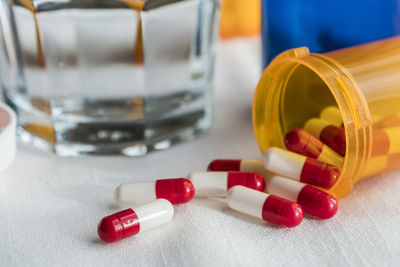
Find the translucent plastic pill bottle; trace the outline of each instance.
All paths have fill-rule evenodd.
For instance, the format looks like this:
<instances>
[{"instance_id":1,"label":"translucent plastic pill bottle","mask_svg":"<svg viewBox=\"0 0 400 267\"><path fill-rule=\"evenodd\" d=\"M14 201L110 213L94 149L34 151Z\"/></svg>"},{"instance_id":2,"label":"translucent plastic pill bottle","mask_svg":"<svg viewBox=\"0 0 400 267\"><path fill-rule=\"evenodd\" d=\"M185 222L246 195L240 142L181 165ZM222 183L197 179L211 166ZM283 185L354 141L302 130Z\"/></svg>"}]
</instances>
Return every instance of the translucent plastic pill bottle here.
<instances>
[{"instance_id":1,"label":"translucent plastic pill bottle","mask_svg":"<svg viewBox=\"0 0 400 267\"><path fill-rule=\"evenodd\" d=\"M347 195L358 181L374 174L400 166L400 36L322 54L309 53L308 48L304 47L288 50L277 56L268 66L263 73L257 86L253 103L253 122L255 134L261 153L271 146L284 147L283 139L286 132L297 127L302 128L305 122L312 117L318 117L321 111L327 106L336 105L339 109L342 116L346 134L346 153L339 180L334 185L329 192L339 198Z\"/></svg>"}]
</instances>

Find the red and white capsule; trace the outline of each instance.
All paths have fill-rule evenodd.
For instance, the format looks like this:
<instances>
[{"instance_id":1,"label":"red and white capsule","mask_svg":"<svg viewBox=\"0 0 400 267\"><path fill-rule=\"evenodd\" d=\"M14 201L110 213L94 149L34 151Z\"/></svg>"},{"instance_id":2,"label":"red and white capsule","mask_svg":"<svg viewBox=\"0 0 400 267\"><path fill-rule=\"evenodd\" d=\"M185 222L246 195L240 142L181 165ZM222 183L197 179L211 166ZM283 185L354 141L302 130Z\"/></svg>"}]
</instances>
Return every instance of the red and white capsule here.
<instances>
[{"instance_id":1,"label":"red and white capsule","mask_svg":"<svg viewBox=\"0 0 400 267\"><path fill-rule=\"evenodd\" d=\"M233 171L250 172L254 172L260 174L265 177L269 176L268 175L268 172L263 165L262 161L261 160L257 160L235 159L216 159L211 162L208 166L207 170L210 171Z\"/></svg>"},{"instance_id":2,"label":"red and white capsule","mask_svg":"<svg viewBox=\"0 0 400 267\"><path fill-rule=\"evenodd\" d=\"M264 178L260 174L249 172L196 172L189 174L188 179L191 181L195 188L195 197L224 197L229 189L234 186L240 185L254 189L254 190L263 191L265 186Z\"/></svg>"},{"instance_id":3,"label":"red and white capsule","mask_svg":"<svg viewBox=\"0 0 400 267\"><path fill-rule=\"evenodd\" d=\"M304 130L300 128L296 128L286 133L284 140L285 145L288 150L296 153L304 155L308 157L314 158L319 160L333 165L339 167L343 166L343 157L342 157L323 143L318 139Z\"/></svg>"},{"instance_id":4,"label":"red and white capsule","mask_svg":"<svg viewBox=\"0 0 400 267\"><path fill-rule=\"evenodd\" d=\"M345 132L344 128L330 124L329 122L317 118L313 118L305 122L304 129L312 135L319 139L325 144L327 145L341 156L345 155L346 151L346 139Z\"/></svg>"},{"instance_id":5,"label":"red and white capsule","mask_svg":"<svg viewBox=\"0 0 400 267\"><path fill-rule=\"evenodd\" d=\"M371 154L373 157L386 155L400 153L400 138L399 140L400 132L400 127L389 127L391 128L374 129L372 139L372 150Z\"/></svg>"},{"instance_id":6,"label":"red and white capsule","mask_svg":"<svg viewBox=\"0 0 400 267\"><path fill-rule=\"evenodd\" d=\"M304 211L309 214L322 219L327 219L333 217L336 213L338 209L338 203L335 197L315 187L279 176L273 176L268 179L266 188L268 193L296 202L301 205Z\"/></svg>"},{"instance_id":7,"label":"red and white capsule","mask_svg":"<svg viewBox=\"0 0 400 267\"><path fill-rule=\"evenodd\" d=\"M374 128L384 128L399 127L400 125L400 116L396 114L391 114L387 116L386 116L375 123L373 124Z\"/></svg>"},{"instance_id":8,"label":"red and white capsule","mask_svg":"<svg viewBox=\"0 0 400 267\"><path fill-rule=\"evenodd\" d=\"M266 169L277 174L305 183L324 188L329 188L334 185L340 175L340 172L338 168L334 166L321 161L282 149L275 147L271 147L264 152L263 157L263 164Z\"/></svg>"},{"instance_id":9,"label":"red and white capsule","mask_svg":"<svg viewBox=\"0 0 400 267\"><path fill-rule=\"evenodd\" d=\"M189 202L193 198L195 190L191 181L185 178L178 178L174 179L160 179L155 181L145 182L138 182L118 185L114 192L114 198L116 203L120 206L125 206L138 203L143 203L162 198L167 200L173 204L179 204Z\"/></svg>"},{"instance_id":10,"label":"red and white capsule","mask_svg":"<svg viewBox=\"0 0 400 267\"><path fill-rule=\"evenodd\" d=\"M169 222L172 218L174 214L174 210L172 204L168 201L164 199L157 199L157 200L135 208L136 209L127 209L108 216L103 218L98 225L98 234L101 239L106 242L115 242L120 240L137 234L144 231L151 229Z\"/></svg>"},{"instance_id":11,"label":"red and white capsule","mask_svg":"<svg viewBox=\"0 0 400 267\"><path fill-rule=\"evenodd\" d=\"M327 106L321 111L320 115L320 119L321 119L328 122L333 125L341 127L343 127L343 121L341 113L339 109L335 106Z\"/></svg>"},{"instance_id":12,"label":"red and white capsule","mask_svg":"<svg viewBox=\"0 0 400 267\"><path fill-rule=\"evenodd\" d=\"M227 192L227 202L229 207L240 212L262 219L266 221L281 225L288 227L294 227L300 224L304 216L302 208L299 204L280 197L261 192L241 186L234 186Z\"/></svg>"}]
</instances>

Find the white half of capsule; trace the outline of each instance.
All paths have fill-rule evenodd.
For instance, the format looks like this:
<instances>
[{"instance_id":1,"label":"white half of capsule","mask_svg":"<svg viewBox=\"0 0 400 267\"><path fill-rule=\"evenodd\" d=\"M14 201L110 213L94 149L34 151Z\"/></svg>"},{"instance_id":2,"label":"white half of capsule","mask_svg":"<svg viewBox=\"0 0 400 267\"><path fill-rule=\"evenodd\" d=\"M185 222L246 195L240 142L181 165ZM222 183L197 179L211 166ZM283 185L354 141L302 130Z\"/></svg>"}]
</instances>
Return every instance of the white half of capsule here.
<instances>
[{"instance_id":1,"label":"white half of capsule","mask_svg":"<svg viewBox=\"0 0 400 267\"><path fill-rule=\"evenodd\" d=\"M117 205L123 207L139 203L145 203L157 199L156 194L156 190L155 186L157 181L151 181L149 182L139 182L123 184L119 185L114 191L114 199Z\"/></svg>"},{"instance_id":2,"label":"white half of capsule","mask_svg":"<svg viewBox=\"0 0 400 267\"><path fill-rule=\"evenodd\" d=\"M306 131L318 139L319 139L321 133L324 128L330 125L333 125L328 122L320 119L318 118L311 118L305 123L303 128Z\"/></svg>"},{"instance_id":3,"label":"white half of capsule","mask_svg":"<svg viewBox=\"0 0 400 267\"><path fill-rule=\"evenodd\" d=\"M340 168L343 166L344 158L334 151L328 146L327 145L323 145L322 148L322 150L320 154L317 159L321 161L335 166Z\"/></svg>"},{"instance_id":4,"label":"white half of capsule","mask_svg":"<svg viewBox=\"0 0 400 267\"><path fill-rule=\"evenodd\" d=\"M271 176L267 181L266 188L268 193L274 195L287 199L291 201L296 202L299 194L306 184L286 178L281 176L275 175L276 176Z\"/></svg>"},{"instance_id":5,"label":"white half of capsule","mask_svg":"<svg viewBox=\"0 0 400 267\"><path fill-rule=\"evenodd\" d=\"M172 204L168 200L164 199L156 199L156 200L146 204L139 206L135 207L134 210L138 218L140 226L140 232L142 232L151 229L169 222L173 218L174 214L174 209Z\"/></svg>"},{"instance_id":6,"label":"white half of capsule","mask_svg":"<svg viewBox=\"0 0 400 267\"><path fill-rule=\"evenodd\" d=\"M320 119L321 119L328 122L332 125L338 126L339 127L342 125L343 121L340 111L337 107L333 106L328 106L321 111L320 115Z\"/></svg>"},{"instance_id":7,"label":"white half of capsule","mask_svg":"<svg viewBox=\"0 0 400 267\"><path fill-rule=\"evenodd\" d=\"M228 192L226 196L228 206L233 209L246 214L262 219L262 212L264 204L269 195L265 193L255 190L242 186L233 186Z\"/></svg>"},{"instance_id":8,"label":"white half of capsule","mask_svg":"<svg viewBox=\"0 0 400 267\"><path fill-rule=\"evenodd\" d=\"M191 181L195 189L195 197L223 197L226 195L228 179L228 172L194 172L189 174L187 178Z\"/></svg>"},{"instance_id":9,"label":"white half of capsule","mask_svg":"<svg viewBox=\"0 0 400 267\"><path fill-rule=\"evenodd\" d=\"M265 178L269 176L270 175L268 170L264 167L263 162L260 160L241 160L240 165L240 171L247 172L253 172L257 173L261 175Z\"/></svg>"},{"instance_id":10,"label":"white half of capsule","mask_svg":"<svg viewBox=\"0 0 400 267\"><path fill-rule=\"evenodd\" d=\"M374 157L370 158L369 162L362 171L362 176L360 177L367 177L378 173L383 171L387 166L388 162L388 157L385 155L383 156Z\"/></svg>"},{"instance_id":11,"label":"white half of capsule","mask_svg":"<svg viewBox=\"0 0 400 267\"><path fill-rule=\"evenodd\" d=\"M300 180L301 175L303 167L307 158L305 156L275 147L271 147L265 151L262 157L263 159L263 164L266 169L270 171L280 175L289 177L293 179Z\"/></svg>"}]
</instances>

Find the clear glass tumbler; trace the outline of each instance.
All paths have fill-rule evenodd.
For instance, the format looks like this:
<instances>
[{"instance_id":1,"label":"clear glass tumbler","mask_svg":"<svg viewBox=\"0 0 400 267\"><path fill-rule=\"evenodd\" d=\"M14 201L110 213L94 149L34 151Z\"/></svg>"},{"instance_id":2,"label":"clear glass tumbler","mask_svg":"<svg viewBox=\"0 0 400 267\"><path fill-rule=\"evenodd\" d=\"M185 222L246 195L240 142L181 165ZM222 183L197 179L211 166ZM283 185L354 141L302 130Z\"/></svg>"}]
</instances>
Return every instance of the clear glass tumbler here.
<instances>
[{"instance_id":1,"label":"clear glass tumbler","mask_svg":"<svg viewBox=\"0 0 400 267\"><path fill-rule=\"evenodd\" d=\"M210 127L212 114L212 97L215 42L218 32L219 10L219 0L0 0L0 77L5 99L17 112L19 125L18 134L23 141L44 150L53 151L58 155L71 156L82 154L123 154L131 156L143 155L152 150L166 149L173 143L193 138Z\"/></svg>"}]
</instances>

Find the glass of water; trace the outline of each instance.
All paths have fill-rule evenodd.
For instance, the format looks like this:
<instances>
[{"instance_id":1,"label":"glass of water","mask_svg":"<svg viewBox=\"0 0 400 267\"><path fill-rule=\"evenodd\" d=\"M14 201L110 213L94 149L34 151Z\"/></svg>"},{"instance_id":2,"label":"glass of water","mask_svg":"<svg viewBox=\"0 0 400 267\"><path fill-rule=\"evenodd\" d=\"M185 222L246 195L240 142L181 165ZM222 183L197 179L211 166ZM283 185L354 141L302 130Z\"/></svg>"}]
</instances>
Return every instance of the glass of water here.
<instances>
[{"instance_id":1,"label":"glass of water","mask_svg":"<svg viewBox=\"0 0 400 267\"><path fill-rule=\"evenodd\" d=\"M143 155L152 150L166 149L173 143L194 138L210 128L212 113L212 97L215 42L218 32L219 10L219 0L0 0L0 78L5 100L17 111L19 125L17 130L21 140L43 150L54 151L57 155L70 156L85 154L123 154L131 156Z\"/></svg>"}]
</instances>

